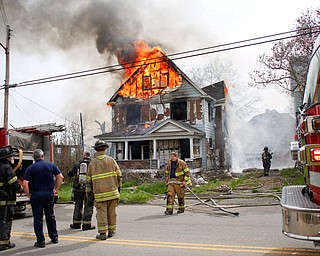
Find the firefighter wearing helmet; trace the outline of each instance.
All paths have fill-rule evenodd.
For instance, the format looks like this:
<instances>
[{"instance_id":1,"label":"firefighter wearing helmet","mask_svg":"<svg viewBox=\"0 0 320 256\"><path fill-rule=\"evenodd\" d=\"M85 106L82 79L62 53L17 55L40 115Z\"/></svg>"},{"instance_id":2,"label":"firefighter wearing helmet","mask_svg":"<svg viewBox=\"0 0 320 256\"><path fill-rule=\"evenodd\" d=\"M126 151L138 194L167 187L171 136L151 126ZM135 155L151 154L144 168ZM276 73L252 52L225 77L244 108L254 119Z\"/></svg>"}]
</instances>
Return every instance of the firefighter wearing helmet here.
<instances>
[{"instance_id":1,"label":"firefighter wearing helmet","mask_svg":"<svg viewBox=\"0 0 320 256\"><path fill-rule=\"evenodd\" d=\"M101 140L99 140L95 143L94 148L96 151L95 155L88 168L86 184L86 193L88 194L92 191L94 195L94 202L97 212L96 216L99 234L96 237L96 239L105 240L107 236L107 230L108 232L108 237L112 237L115 235L116 227L116 209L119 201L122 182L122 175L119 167L116 161L112 158L106 155L106 149L108 148L108 144Z\"/></svg>"},{"instance_id":2,"label":"firefighter wearing helmet","mask_svg":"<svg viewBox=\"0 0 320 256\"><path fill-rule=\"evenodd\" d=\"M268 147L266 146L263 151L262 156L262 161L264 169L264 176L268 176L269 175L270 165L271 167L272 152L271 154L268 150Z\"/></svg>"},{"instance_id":3,"label":"firefighter wearing helmet","mask_svg":"<svg viewBox=\"0 0 320 256\"><path fill-rule=\"evenodd\" d=\"M13 156L15 152L11 146L6 146L0 149L0 251L6 250L15 247L15 244L10 242L10 235L11 231L14 212L14 206L16 202L16 192L22 191L22 188L13 169L14 160Z\"/></svg>"},{"instance_id":4,"label":"firefighter wearing helmet","mask_svg":"<svg viewBox=\"0 0 320 256\"><path fill-rule=\"evenodd\" d=\"M173 213L173 207L176 193L177 194L179 207L177 213L183 213L185 209L185 190L187 185L191 186L190 172L186 164L183 160L179 159L176 152L171 152L170 155L170 160L169 160L165 170L166 175L167 191L167 204L165 214L169 215Z\"/></svg>"}]
</instances>

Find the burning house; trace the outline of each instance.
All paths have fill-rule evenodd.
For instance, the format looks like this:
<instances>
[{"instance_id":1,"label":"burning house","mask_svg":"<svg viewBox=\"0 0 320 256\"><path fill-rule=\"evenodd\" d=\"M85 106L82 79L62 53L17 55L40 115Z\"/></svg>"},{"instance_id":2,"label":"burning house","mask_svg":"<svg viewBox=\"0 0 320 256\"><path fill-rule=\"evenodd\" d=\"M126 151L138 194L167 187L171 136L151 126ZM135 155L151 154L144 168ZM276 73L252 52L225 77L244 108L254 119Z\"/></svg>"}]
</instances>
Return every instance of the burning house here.
<instances>
[{"instance_id":1,"label":"burning house","mask_svg":"<svg viewBox=\"0 0 320 256\"><path fill-rule=\"evenodd\" d=\"M215 154L216 150L215 143L217 139L215 135L218 126L222 129L221 125L215 123L217 99L213 97L214 87L201 89L195 84L158 48L151 48L141 43L137 48L137 56L135 62L122 64L125 68L125 81L107 103L112 109L112 131L95 136L95 138L104 140L110 144L110 153L117 161L119 165L128 169L141 170L156 170L167 163L171 151L176 151L187 163L192 173L214 169L216 162ZM220 108L220 118L222 113Z\"/></svg>"}]
</instances>

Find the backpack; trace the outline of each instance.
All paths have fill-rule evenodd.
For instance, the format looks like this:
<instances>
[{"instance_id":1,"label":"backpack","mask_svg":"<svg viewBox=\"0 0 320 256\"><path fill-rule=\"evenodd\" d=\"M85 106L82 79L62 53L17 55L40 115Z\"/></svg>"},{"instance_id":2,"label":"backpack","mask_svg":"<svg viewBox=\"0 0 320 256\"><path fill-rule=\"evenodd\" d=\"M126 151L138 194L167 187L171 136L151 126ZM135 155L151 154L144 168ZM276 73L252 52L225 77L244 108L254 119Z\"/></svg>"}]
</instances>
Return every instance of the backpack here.
<instances>
[{"instance_id":1,"label":"backpack","mask_svg":"<svg viewBox=\"0 0 320 256\"><path fill-rule=\"evenodd\" d=\"M86 162L82 162L79 167L78 169L79 183L81 186L84 185L85 185L86 181L87 168L88 166Z\"/></svg>"}]
</instances>

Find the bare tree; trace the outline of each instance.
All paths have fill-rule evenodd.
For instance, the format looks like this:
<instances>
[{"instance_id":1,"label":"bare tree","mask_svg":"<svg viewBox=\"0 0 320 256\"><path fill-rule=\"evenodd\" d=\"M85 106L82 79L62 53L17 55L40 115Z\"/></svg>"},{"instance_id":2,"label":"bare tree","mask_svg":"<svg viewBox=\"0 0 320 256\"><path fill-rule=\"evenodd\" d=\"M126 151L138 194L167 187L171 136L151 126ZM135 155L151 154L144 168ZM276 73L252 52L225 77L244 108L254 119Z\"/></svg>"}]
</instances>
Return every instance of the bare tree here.
<instances>
[{"instance_id":1,"label":"bare tree","mask_svg":"<svg viewBox=\"0 0 320 256\"><path fill-rule=\"evenodd\" d=\"M294 26L294 30L298 30L297 34L298 36L288 40L282 40L273 44L271 57L265 54L260 55L258 59L259 66L258 70L253 71L250 75L253 81L252 86L267 86L271 84L279 86L287 91L295 91L297 90L303 95L307 77L308 67L314 43L319 34L320 16L320 8L314 12L309 9L298 18ZM306 36L306 28L309 28L309 32Z\"/></svg>"},{"instance_id":2,"label":"bare tree","mask_svg":"<svg viewBox=\"0 0 320 256\"><path fill-rule=\"evenodd\" d=\"M240 124L249 116L253 114L257 110L254 106L260 99L257 93L252 93L253 88L248 87L246 83L242 81L233 62L227 59L214 58L209 62L202 67L198 66L194 66L188 69L187 73L190 78L194 82L200 87L204 87L215 83L220 81L224 81L228 89L228 100L227 104L228 110L229 115L232 116L233 122Z\"/></svg>"}]
</instances>

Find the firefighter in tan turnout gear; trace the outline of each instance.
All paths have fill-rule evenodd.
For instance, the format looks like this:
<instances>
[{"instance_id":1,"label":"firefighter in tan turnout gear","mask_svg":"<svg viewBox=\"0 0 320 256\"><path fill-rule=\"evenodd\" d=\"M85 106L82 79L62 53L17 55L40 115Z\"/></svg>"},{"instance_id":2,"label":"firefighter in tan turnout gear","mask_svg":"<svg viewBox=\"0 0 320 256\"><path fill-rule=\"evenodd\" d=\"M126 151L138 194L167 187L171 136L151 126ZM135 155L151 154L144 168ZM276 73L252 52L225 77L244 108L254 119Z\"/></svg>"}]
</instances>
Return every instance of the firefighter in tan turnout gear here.
<instances>
[{"instance_id":1,"label":"firefighter in tan turnout gear","mask_svg":"<svg viewBox=\"0 0 320 256\"><path fill-rule=\"evenodd\" d=\"M101 240L105 240L107 236L106 233L108 230L108 237L112 237L115 235L116 227L116 208L118 204L120 196L120 191L122 183L122 178L120 168L114 159L106 155L106 150L108 146L104 141L98 140L94 147L97 152L95 153L94 158L90 163L87 174L86 191L87 194L93 191L94 197L94 203L97 213L96 217L97 219L98 230L99 234L95 237Z\"/></svg>"},{"instance_id":2,"label":"firefighter in tan turnout gear","mask_svg":"<svg viewBox=\"0 0 320 256\"><path fill-rule=\"evenodd\" d=\"M167 204L165 214L173 214L173 207L176 193L178 197L179 208L177 213L183 213L185 209L185 190L187 185L191 187L190 172L186 164L183 160L179 159L176 152L171 152L170 155L170 160L169 160L165 170L166 175L167 191Z\"/></svg>"}]
</instances>

